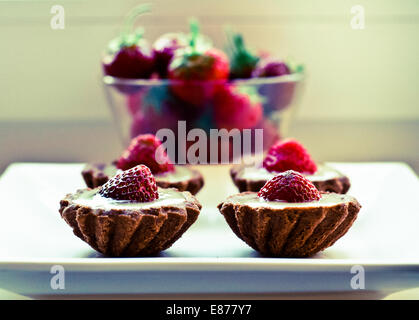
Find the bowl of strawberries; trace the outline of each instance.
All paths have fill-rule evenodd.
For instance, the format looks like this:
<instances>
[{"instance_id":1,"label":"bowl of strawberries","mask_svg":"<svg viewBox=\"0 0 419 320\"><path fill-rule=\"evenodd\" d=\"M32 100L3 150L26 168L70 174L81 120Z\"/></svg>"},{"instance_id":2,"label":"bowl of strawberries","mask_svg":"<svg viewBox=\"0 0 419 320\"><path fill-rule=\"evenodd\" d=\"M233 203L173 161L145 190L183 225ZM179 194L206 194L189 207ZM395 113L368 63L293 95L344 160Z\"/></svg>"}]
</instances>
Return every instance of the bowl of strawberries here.
<instances>
[{"instance_id":1,"label":"bowl of strawberries","mask_svg":"<svg viewBox=\"0 0 419 320\"><path fill-rule=\"evenodd\" d=\"M191 20L189 33L167 33L162 35L152 44L145 38L142 30L125 31L118 37L110 42L101 62L104 75L103 80L108 101L123 144L128 144L132 137L148 133L155 134L162 129L170 129L177 138L186 137L191 130L200 129L209 134L211 130L226 130L240 136L248 130L263 129L263 150L285 134L292 112L295 108L299 87L304 77L303 66L292 64L265 54L256 54L247 48L242 35L229 31L227 50L216 48L209 37L201 34L197 20ZM186 141L186 148L193 143ZM138 15L138 9L133 16ZM132 15L128 20L134 20Z\"/></svg>"}]
</instances>

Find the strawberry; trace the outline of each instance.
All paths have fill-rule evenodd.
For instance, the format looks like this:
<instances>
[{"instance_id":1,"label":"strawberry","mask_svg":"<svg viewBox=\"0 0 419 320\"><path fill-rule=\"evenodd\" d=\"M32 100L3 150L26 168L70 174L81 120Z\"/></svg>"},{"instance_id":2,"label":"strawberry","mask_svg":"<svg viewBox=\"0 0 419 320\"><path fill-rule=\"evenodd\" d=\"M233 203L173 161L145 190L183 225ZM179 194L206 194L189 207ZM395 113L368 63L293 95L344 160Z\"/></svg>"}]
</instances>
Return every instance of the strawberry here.
<instances>
[{"instance_id":1,"label":"strawberry","mask_svg":"<svg viewBox=\"0 0 419 320\"><path fill-rule=\"evenodd\" d=\"M265 184L258 193L258 196L263 199L269 201L303 202L317 201L321 199L321 194L311 182L301 174L292 170L288 170L277 175Z\"/></svg>"},{"instance_id":2,"label":"strawberry","mask_svg":"<svg viewBox=\"0 0 419 320\"><path fill-rule=\"evenodd\" d=\"M133 9L127 18L124 32L118 37L111 41L108 46L107 51L102 61L103 70L106 75L121 78L149 78L154 70L154 61L149 44L143 37L143 31L140 29L134 32L129 32L132 26L135 18L149 10L148 6L143 5Z\"/></svg>"},{"instance_id":3,"label":"strawberry","mask_svg":"<svg viewBox=\"0 0 419 320\"><path fill-rule=\"evenodd\" d=\"M278 76L287 75L291 73L291 71L289 67L288 67L286 63L278 60L270 59L262 59L264 60L260 60L256 67L253 71L252 73L252 77L274 77Z\"/></svg>"},{"instance_id":4,"label":"strawberry","mask_svg":"<svg viewBox=\"0 0 419 320\"><path fill-rule=\"evenodd\" d=\"M200 46L198 42L199 36L199 30L197 24L193 22L191 25L191 37L190 46L187 50L182 50L172 61L169 66L168 77L172 82L170 86L172 92L178 97L184 101L196 106L202 106L213 94L220 85L228 79L229 69L229 64L227 56L220 50L213 48L208 49L206 46Z\"/></svg>"},{"instance_id":5,"label":"strawberry","mask_svg":"<svg viewBox=\"0 0 419 320\"><path fill-rule=\"evenodd\" d=\"M147 111L142 110L137 112L132 118L132 124L131 122L130 132L131 138L135 138L139 135L148 134L156 134L157 131L162 128L169 129L176 132L177 128L177 119L174 115L167 113L162 113L156 110L151 108L147 108Z\"/></svg>"},{"instance_id":6,"label":"strawberry","mask_svg":"<svg viewBox=\"0 0 419 320\"><path fill-rule=\"evenodd\" d=\"M269 149L265 158L263 162L263 167L269 171L282 172L288 170L294 170L303 173L313 174L317 171L317 167L315 163L312 159L310 155L307 151L299 142L295 140L290 139L288 140L280 141L275 144Z\"/></svg>"},{"instance_id":7,"label":"strawberry","mask_svg":"<svg viewBox=\"0 0 419 320\"><path fill-rule=\"evenodd\" d=\"M135 116L141 108L141 103L145 94L147 89L142 89L137 91L137 92L127 95L126 100L126 106L128 111L131 116Z\"/></svg>"},{"instance_id":8,"label":"strawberry","mask_svg":"<svg viewBox=\"0 0 419 320\"><path fill-rule=\"evenodd\" d=\"M189 44L187 35L183 33L166 33L159 37L155 42L153 46L153 52L154 58L155 68L160 78L167 78L168 68L169 65L177 50L183 49L187 48L188 44Z\"/></svg>"},{"instance_id":9,"label":"strawberry","mask_svg":"<svg viewBox=\"0 0 419 320\"><path fill-rule=\"evenodd\" d=\"M259 88L259 93L265 97L264 110L269 113L275 111L282 110L288 107L291 103L294 97L295 89L297 83L291 79L288 81L275 81L268 83L261 84ZM252 75L254 77L277 77L297 73L303 73L303 65L294 65L290 62L284 62L270 58L265 58L259 62Z\"/></svg>"},{"instance_id":10,"label":"strawberry","mask_svg":"<svg viewBox=\"0 0 419 320\"><path fill-rule=\"evenodd\" d=\"M185 34L180 32L178 33L167 33L162 35L154 42L153 49L155 68L160 78L168 78L168 69L171 62L176 53L180 51L185 50L189 47L192 36L191 34ZM206 48L210 48L212 45L210 40L206 37L200 34L199 34L195 41L197 42L196 46L202 50Z\"/></svg>"},{"instance_id":11,"label":"strawberry","mask_svg":"<svg viewBox=\"0 0 419 320\"><path fill-rule=\"evenodd\" d=\"M99 190L99 194L104 197L116 200L129 200L139 202L149 202L158 199L159 197L156 181L148 167L144 165L138 165L138 166L122 172L106 182Z\"/></svg>"},{"instance_id":12,"label":"strawberry","mask_svg":"<svg viewBox=\"0 0 419 320\"><path fill-rule=\"evenodd\" d=\"M133 36L133 38L130 37L119 40L115 47L109 50L108 54L102 60L104 72L107 75L120 78L132 78L136 79L141 78L149 78L153 71L153 64L154 62L149 48L147 43L144 39L140 40L141 39L133 40L138 36Z\"/></svg>"},{"instance_id":13,"label":"strawberry","mask_svg":"<svg viewBox=\"0 0 419 320\"><path fill-rule=\"evenodd\" d=\"M213 104L214 102L214 115L216 123L219 128L224 128L229 130L235 128L240 129L253 128L261 119L263 114L262 103L261 105L262 99L255 88L251 86L225 85L214 95Z\"/></svg>"},{"instance_id":14,"label":"strawberry","mask_svg":"<svg viewBox=\"0 0 419 320\"><path fill-rule=\"evenodd\" d=\"M256 55L251 52L247 49L243 38L241 34L229 32L227 36L229 40L228 50L229 54L230 62L230 79L239 79L250 78L260 58Z\"/></svg>"},{"instance_id":15,"label":"strawberry","mask_svg":"<svg viewBox=\"0 0 419 320\"><path fill-rule=\"evenodd\" d=\"M131 137L135 137L140 134L149 133L155 134L159 129L164 128L172 130L176 134L178 127L178 121L187 121L187 128L196 128L195 121L201 117L202 109L190 105L182 101L173 95L167 86L152 86L142 91L141 94L131 95L127 102L128 110L133 110L132 116L131 133Z\"/></svg>"},{"instance_id":16,"label":"strawberry","mask_svg":"<svg viewBox=\"0 0 419 320\"><path fill-rule=\"evenodd\" d=\"M174 171L174 165L171 163L169 158L164 150L157 150L162 143L158 138L151 134L145 134L135 137L137 138L132 139L130 144L116 163L116 167L122 170L126 170L138 165L141 164L148 166L153 174L155 174Z\"/></svg>"}]
</instances>

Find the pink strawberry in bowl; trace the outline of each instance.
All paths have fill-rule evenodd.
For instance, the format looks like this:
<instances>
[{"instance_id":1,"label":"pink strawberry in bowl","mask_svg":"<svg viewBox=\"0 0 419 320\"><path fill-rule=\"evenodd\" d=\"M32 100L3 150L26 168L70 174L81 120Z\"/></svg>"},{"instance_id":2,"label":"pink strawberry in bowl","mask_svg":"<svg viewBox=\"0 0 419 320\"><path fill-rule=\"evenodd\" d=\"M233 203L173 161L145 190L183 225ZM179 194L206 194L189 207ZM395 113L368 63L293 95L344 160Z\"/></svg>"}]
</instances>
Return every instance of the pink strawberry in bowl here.
<instances>
[{"instance_id":1,"label":"pink strawberry in bowl","mask_svg":"<svg viewBox=\"0 0 419 320\"><path fill-rule=\"evenodd\" d=\"M143 110L139 111L133 116L130 130L131 138L133 138L141 134L156 134L159 129L163 128L173 130L176 134L178 123L178 116L172 111L167 110L163 111L148 107L143 108Z\"/></svg>"},{"instance_id":2,"label":"pink strawberry in bowl","mask_svg":"<svg viewBox=\"0 0 419 320\"><path fill-rule=\"evenodd\" d=\"M176 33L172 32L161 35L154 43L153 46L153 52L155 63L155 68L160 78L168 78L168 69L171 62L175 56L178 51L185 50L189 47L191 43L192 37L195 37L194 41L197 48L202 51L211 48L212 44L211 40L207 37L201 34L187 34L180 32ZM197 23L192 21L191 23Z\"/></svg>"},{"instance_id":3,"label":"pink strawberry in bowl","mask_svg":"<svg viewBox=\"0 0 419 320\"><path fill-rule=\"evenodd\" d=\"M285 81L282 82L262 84L259 89L259 91L266 99L264 106L265 111L269 113L276 110L282 110L290 105L295 94L296 81ZM296 65L293 63L287 62L287 63L281 60L270 57L260 60L252 74L253 77L261 78L280 77L298 73L302 74L304 69L302 65Z\"/></svg>"},{"instance_id":4,"label":"pink strawberry in bowl","mask_svg":"<svg viewBox=\"0 0 419 320\"><path fill-rule=\"evenodd\" d=\"M221 85L228 79L229 71L229 63L226 54L222 51L215 48L209 48L199 45L199 28L196 22L191 22L191 37L190 46L186 49L179 52L170 63L168 73L168 77L171 81L170 89L178 98L195 106L201 106L205 105L206 101L211 98L217 88Z\"/></svg>"},{"instance_id":5,"label":"pink strawberry in bowl","mask_svg":"<svg viewBox=\"0 0 419 320\"><path fill-rule=\"evenodd\" d=\"M172 79L171 88L172 92L178 97L184 101L198 107L204 106L209 99L211 99L214 93L227 80L228 72L228 61L224 53L214 48L202 54L186 54L179 57L173 61L169 68L169 79Z\"/></svg>"},{"instance_id":6,"label":"pink strawberry in bowl","mask_svg":"<svg viewBox=\"0 0 419 320\"><path fill-rule=\"evenodd\" d=\"M177 50L184 49L188 47L189 43L188 36L183 33L166 33L161 36L154 42L153 49L154 60L155 64L155 68L160 78L167 78L168 71L168 67L174 56Z\"/></svg>"},{"instance_id":7,"label":"pink strawberry in bowl","mask_svg":"<svg viewBox=\"0 0 419 320\"><path fill-rule=\"evenodd\" d=\"M190 45L192 35L179 32L177 33L167 33L162 35L154 42L153 47L153 52L155 63L155 68L160 78L164 79L168 77L168 69L171 62L177 53L178 52L183 50L187 50ZM199 33L195 41L197 42L196 46L202 50L211 48L212 46L211 40L207 37Z\"/></svg>"},{"instance_id":8,"label":"pink strawberry in bowl","mask_svg":"<svg viewBox=\"0 0 419 320\"><path fill-rule=\"evenodd\" d=\"M154 69L154 62L148 42L144 39L142 39L142 33L138 31L137 33L119 37L119 38L112 40L110 44L107 52L102 61L104 73L111 76L120 78L143 79L150 78L151 75Z\"/></svg>"},{"instance_id":9,"label":"pink strawberry in bowl","mask_svg":"<svg viewBox=\"0 0 419 320\"><path fill-rule=\"evenodd\" d=\"M263 115L262 103L263 99L257 92L255 88L250 86L234 85L225 85L217 91L217 92L214 96L213 102L214 106L214 116L216 124L220 128L224 128L229 130L235 128L240 129L252 128L259 123Z\"/></svg>"},{"instance_id":10,"label":"pink strawberry in bowl","mask_svg":"<svg viewBox=\"0 0 419 320\"><path fill-rule=\"evenodd\" d=\"M140 15L149 11L149 5L140 5L132 10L127 17L125 22L125 26L121 35L109 42L105 53L102 60L102 67L105 75L124 79L149 79L154 71L154 61L151 49L149 43L143 36L143 29L140 28L135 31L132 30L135 19ZM117 87L121 92L130 94L134 92L138 89L133 86L117 84Z\"/></svg>"},{"instance_id":11,"label":"pink strawberry in bowl","mask_svg":"<svg viewBox=\"0 0 419 320\"><path fill-rule=\"evenodd\" d=\"M130 96L128 103L128 110L134 110L131 128L131 137L137 136L138 134L149 133L155 134L159 129L164 128L170 129L176 133L178 126L178 121L185 121L188 128L195 125L195 121L199 118L203 110L190 105L182 101L172 94L167 86L153 86L141 92L141 94Z\"/></svg>"},{"instance_id":12,"label":"pink strawberry in bowl","mask_svg":"<svg viewBox=\"0 0 419 320\"><path fill-rule=\"evenodd\" d=\"M260 60L255 69L252 73L252 77L274 77L291 74L291 70L290 69L286 63L282 61L273 59L270 58L266 59Z\"/></svg>"},{"instance_id":13,"label":"pink strawberry in bowl","mask_svg":"<svg viewBox=\"0 0 419 320\"><path fill-rule=\"evenodd\" d=\"M143 99L145 94L146 94L147 90L146 88L141 88L141 89L134 93L127 95L126 99L126 103L127 109L129 113L131 116L135 116L142 108L141 109Z\"/></svg>"}]
</instances>

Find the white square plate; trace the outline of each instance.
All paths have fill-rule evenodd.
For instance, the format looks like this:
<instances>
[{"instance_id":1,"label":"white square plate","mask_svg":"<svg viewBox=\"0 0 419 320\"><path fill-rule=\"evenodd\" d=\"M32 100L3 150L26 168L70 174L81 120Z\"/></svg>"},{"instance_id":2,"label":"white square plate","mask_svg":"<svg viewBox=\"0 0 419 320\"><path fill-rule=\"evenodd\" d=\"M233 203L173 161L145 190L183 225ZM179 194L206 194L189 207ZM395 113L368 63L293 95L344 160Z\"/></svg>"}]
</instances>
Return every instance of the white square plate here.
<instances>
[{"instance_id":1,"label":"white square plate","mask_svg":"<svg viewBox=\"0 0 419 320\"><path fill-rule=\"evenodd\" d=\"M148 258L104 258L75 236L58 214L59 200L66 194L85 187L80 174L83 164L54 164L18 163L10 166L0 179L0 197L2 207L0 213L0 287L26 295L71 294L139 294L174 293L284 293L352 291L351 280L361 269L365 271L365 290L394 290L419 286L419 181L413 171L404 163L329 163L334 167L348 175L353 183L349 193L357 198L362 206L358 218L348 233L332 247L311 258L297 259L263 258L233 234L216 207L226 196L237 192L229 177L228 166L199 166L206 180L205 188L197 195L203 206L199 219L173 246L158 257ZM55 265L63 266L65 271L65 290L55 290L51 288L51 268ZM363 268L359 269L350 269L358 264Z\"/></svg>"}]
</instances>

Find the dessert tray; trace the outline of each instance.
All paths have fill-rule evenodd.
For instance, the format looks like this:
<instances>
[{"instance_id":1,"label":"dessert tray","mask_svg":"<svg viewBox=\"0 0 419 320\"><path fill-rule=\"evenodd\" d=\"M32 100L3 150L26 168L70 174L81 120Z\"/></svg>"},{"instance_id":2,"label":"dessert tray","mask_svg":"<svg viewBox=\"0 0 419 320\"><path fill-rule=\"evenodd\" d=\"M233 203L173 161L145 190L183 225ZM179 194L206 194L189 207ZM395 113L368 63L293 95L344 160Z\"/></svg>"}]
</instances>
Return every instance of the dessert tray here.
<instances>
[{"instance_id":1,"label":"dessert tray","mask_svg":"<svg viewBox=\"0 0 419 320\"><path fill-rule=\"evenodd\" d=\"M327 163L350 177L352 186L348 193L358 199L362 206L358 218L348 233L331 247L311 258L290 259L262 257L234 235L216 206L228 196L238 192L229 176L229 165L196 167L204 175L205 187L196 195L203 207L197 222L170 248L156 257L138 258L111 258L103 257L74 235L58 213L59 201L68 193L85 186L81 174L84 164L22 163L12 164L0 178L0 196L2 203L0 230L0 288L25 295L140 294L283 293L377 291L392 291L419 286L419 201L419 181L416 175L405 163ZM63 271L63 285L58 288L52 284L58 270Z\"/></svg>"}]
</instances>

